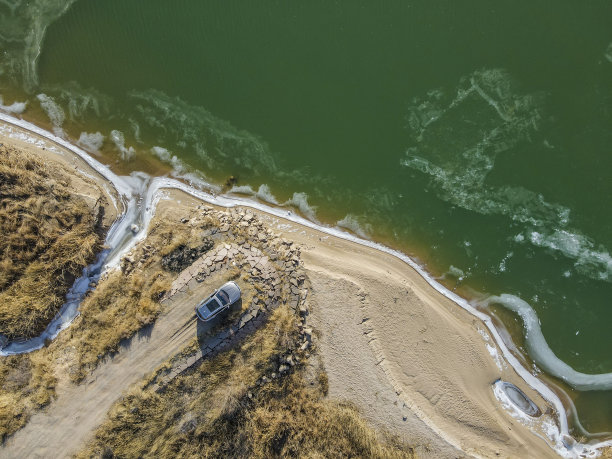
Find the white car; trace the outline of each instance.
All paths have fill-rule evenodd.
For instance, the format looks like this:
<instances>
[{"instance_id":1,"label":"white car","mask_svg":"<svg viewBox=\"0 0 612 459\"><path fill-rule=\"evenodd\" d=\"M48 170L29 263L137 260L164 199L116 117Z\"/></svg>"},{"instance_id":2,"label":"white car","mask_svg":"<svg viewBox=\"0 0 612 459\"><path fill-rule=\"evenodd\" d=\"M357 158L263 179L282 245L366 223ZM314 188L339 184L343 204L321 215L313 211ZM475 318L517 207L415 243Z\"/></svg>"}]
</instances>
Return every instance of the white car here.
<instances>
[{"instance_id":1,"label":"white car","mask_svg":"<svg viewBox=\"0 0 612 459\"><path fill-rule=\"evenodd\" d=\"M220 313L228 308L239 300L241 296L241 291L238 285L234 282L230 281L215 291L208 297L197 305L195 309L196 315L198 319L206 322L210 320Z\"/></svg>"}]
</instances>

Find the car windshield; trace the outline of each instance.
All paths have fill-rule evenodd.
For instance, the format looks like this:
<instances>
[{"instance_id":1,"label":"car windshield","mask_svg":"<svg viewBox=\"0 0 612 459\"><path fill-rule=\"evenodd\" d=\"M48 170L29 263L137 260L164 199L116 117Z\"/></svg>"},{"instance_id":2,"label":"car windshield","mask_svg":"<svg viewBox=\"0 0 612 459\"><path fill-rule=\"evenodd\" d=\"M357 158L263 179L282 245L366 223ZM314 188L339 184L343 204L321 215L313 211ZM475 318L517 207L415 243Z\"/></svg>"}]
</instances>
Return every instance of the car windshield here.
<instances>
[{"instance_id":1,"label":"car windshield","mask_svg":"<svg viewBox=\"0 0 612 459\"><path fill-rule=\"evenodd\" d=\"M220 306L217 300L213 297L206 303L204 305L209 312L212 313L216 311Z\"/></svg>"},{"instance_id":2,"label":"car windshield","mask_svg":"<svg viewBox=\"0 0 612 459\"><path fill-rule=\"evenodd\" d=\"M229 303L229 297L227 293L222 290L221 289L218 293L218 297L224 307L226 305Z\"/></svg>"}]
</instances>

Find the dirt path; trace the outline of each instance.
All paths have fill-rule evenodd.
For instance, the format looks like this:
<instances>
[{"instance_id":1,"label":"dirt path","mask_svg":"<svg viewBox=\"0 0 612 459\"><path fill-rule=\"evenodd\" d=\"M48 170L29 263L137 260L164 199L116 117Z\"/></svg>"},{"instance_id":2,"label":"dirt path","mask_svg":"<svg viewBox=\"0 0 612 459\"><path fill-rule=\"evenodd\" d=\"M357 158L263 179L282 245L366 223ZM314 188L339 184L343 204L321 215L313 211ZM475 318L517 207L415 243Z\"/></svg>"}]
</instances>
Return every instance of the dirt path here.
<instances>
[{"instance_id":1,"label":"dirt path","mask_svg":"<svg viewBox=\"0 0 612 459\"><path fill-rule=\"evenodd\" d=\"M166 303L166 310L151 328L146 329L135 336L122 348L118 354L99 366L89 378L79 385L67 384L57 388L58 398L45 410L34 415L24 427L8 440L0 452L0 458L50 458L69 457L78 451L103 421L107 413L115 401L121 397L125 390L133 384L141 381L146 374L154 370L183 347L196 336L196 322L193 308L198 299L209 291L216 279L211 279L184 293L178 293Z\"/></svg>"}]
</instances>

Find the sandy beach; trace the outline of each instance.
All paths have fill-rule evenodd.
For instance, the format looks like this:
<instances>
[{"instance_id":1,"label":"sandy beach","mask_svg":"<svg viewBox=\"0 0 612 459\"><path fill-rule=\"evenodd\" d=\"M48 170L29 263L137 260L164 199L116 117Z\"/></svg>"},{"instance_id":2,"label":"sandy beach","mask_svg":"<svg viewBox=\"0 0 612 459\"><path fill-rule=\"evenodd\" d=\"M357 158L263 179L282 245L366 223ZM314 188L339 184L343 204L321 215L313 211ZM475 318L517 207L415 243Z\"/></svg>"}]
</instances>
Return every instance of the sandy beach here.
<instances>
[{"instance_id":1,"label":"sandy beach","mask_svg":"<svg viewBox=\"0 0 612 459\"><path fill-rule=\"evenodd\" d=\"M301 248L303 266L311 282L311 323L315 330L315 343L329 379L329 397L353 402L373 425L386 429L414 447L420 457L552 457L557 456L545 439L546 426L555 425L555 410L502 359L502 353L484 323L434 289L417 271L393 255L347 240L342 239L263 211L255 210L261 221L273 231L294 242ZM66 169L74 171L74 185L89 197L88 186L103 191L114 204L104 217L112 221L121 210L111 184L73 153L45 139L33 142L18 134L23 130L6 124L0 135L0 142L14 145L63 164ZM493 390L493 383L500 378L515 385L535 403L542 414L527 426L502 407ZM105 398L104 409L146 371L152 371L163 359L157 358L150 361L151 368L139 367L137 372L108 386L114 395ZM162 202L172 204L177 212L188 214L201 201L178 190L166 191ZM86 395L86 386L63 393L54 405L63 406L68 393ZM40 425L51 425L43 421L47 413L41 413L32 419ZM96 370L98 375L118 365L105 365ZM97 413L96 421L86 425L94 430L102 413ZM170 355L174 348L164 348L164 355ZM14 438L26 435L27 428ZM90 432L81 432L84 440ZM109 374L105 380L115 380Z\"/></svg>"},{"instance_id":2,"label":"sandy beach","mask_svg":"<svg viewBox=\"0 0 612 459\"><path fill-rule=\"evenodd\" d=\"M492 391L492 383L499 378L515 383L546 412L546 403L507 365L500 361L501 370L487 349L487 343L493 343L482 323L430 287L421 276L397 258L363 246L302 228L290 222L268 217L271 225L284 228L285 236L301 244L304 264L311 281L315 303L315 326L319 329L322 356L330 381L330 396L353 400L371 421L392 430L409 443L417 445L417 451L421 457L455 457L459 455L482 457L551 457L556 456L543 439L515 420L502 408Z\"/></svg>"}]
</instances>

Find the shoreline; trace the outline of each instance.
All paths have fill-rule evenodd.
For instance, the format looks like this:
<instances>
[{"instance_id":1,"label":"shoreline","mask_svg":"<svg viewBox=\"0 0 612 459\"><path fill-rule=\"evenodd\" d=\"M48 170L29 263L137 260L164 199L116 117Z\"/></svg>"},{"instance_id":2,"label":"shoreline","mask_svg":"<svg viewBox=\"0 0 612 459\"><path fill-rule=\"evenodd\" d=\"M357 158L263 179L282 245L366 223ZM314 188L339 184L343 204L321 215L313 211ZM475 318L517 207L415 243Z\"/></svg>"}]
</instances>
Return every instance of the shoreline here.
<instances>
[{"instance_id":1,"label":"shoreline","mask_svg":"<svg viewBox=\"0 0 612 459\"><path fill-rule=\"evenodd\" d=\"M365 240L336 228L323 227L281 208L274 208L252 200L235 197L216 196L205 191L195 189L174 179L155 177L151 181L141 180L141 196L133 195L134 188L122 178L116 175L107 167L102 165L82 150L66 141L31 124L0 113L0 120L48 140L77 155L99 174L109 181L117 191L124 211L117 227L122 227L125 231L125 226L130 218L126 218L125 210L134 208L137 198L144 198L145 203L141 217L143 225L138 234L124 245L115 238L120 247L109 262L111 267L116 265L121 255L126 252L145 236L144 229L155 211L156 204L163 195L163 190L179 190L209 204L225 208L239 206L248 207L278 219L283 219L312 231L321 233L383 253L394 258L407 265L438 294L457 305L464 311L485 324L487 334L491 336L494 344L489 351L492 355L486 357L493 360L495 352L500 353L513 370L525 381L528 386L537 392L552 405L559 415L558 420L560 427L557 432L548 432L553 449L559 454L572 456L578 454L595 455L598 448L612 445L612 440L592 445L573 444L565 437L568 433L567 412L561 401L552 390L529 372L507 348L489 316L477 310L467 301L438 283L419 265L404 254L374 242ZM513 403L508 400L498 400L503 404L513 408ZM525 418L518 409L511 415ZM114 231L113 237L122 238L121 231Z\"/></svg>"}]
</instances>

